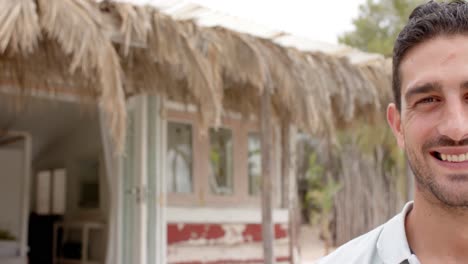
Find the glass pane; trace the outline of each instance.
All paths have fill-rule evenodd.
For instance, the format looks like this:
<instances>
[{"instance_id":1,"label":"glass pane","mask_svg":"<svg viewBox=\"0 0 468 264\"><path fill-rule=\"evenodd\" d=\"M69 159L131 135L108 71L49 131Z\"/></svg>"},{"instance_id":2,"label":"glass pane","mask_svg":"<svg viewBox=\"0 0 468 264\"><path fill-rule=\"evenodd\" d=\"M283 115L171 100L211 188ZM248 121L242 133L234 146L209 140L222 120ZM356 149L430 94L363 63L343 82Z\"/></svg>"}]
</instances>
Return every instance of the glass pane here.
<instances>
[{"instance_id":1,"label":"glass pane","mask_svg":"<svg viewBox=\"0 0 468 264\"><path fill-rule=\"evenodd\" d=\"M99 166L100 166L98 157L92 157L76 161L76 165L78 170L75 175L79 182L79 197L78 206L83 209L94 209L99 208L100 204L99 185Z\"/></svg>"},{"instance_id":2,"label":"glass pane","mask_svg":"<svg viewBox=\"0 0 468 264\"><path fill-rule=\"evenodd\" d=\"M173 122L168 122L168 131L167 135L168 139L167 168L168 176L167 183L168 192L183 193L188 193L192 192L193 169L192 162L193 164L192 137L192 128L190 124L185 124Z\"/></svg>"},{"instance_id":3,"label":"glass pane","mask_svg":"<svg viewBox=\"0 0 468 264\"><path fill-rule=\"evenodd\" d=\"M210 178L210 184L212 192L219 195L228 195L233 193L233 155L232 134L231 130L223 128L216 129L210 129L210 161L211 165Z\"/></svg>"},{"instance_id":4,"label":"glass pane","mask_svg":"<svg viewBox=\"0 0 468 264\"><path fill-rule=\"evenodd\" d=\"M248 168L249 190L249 195L257 195L260 193L261 179L261 143L259 135L256 133L249 133L248 138Z\"/></svg>"}]
</instances>

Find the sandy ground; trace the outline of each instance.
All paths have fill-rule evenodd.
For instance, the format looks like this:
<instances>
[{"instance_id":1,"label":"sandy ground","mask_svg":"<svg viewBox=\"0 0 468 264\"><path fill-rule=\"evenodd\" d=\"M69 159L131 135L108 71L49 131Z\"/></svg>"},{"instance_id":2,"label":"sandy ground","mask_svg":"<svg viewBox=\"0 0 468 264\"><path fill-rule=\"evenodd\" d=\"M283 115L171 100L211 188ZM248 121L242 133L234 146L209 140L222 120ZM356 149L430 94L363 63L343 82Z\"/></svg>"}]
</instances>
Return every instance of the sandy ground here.
<instances>
[{"instance_id":1,"label":"sandy ground","mask_svg":"<svg viewBox=\"0 0 468 264\"><path fill-rule=\"evenodd\" d=\"M300 234L301 254L302 264L312 264L316 262L320 258L325 255L325 246L323 241L319 237L319 233L318 229L307 225L301 226Z\"/></svg>"}]
</instances>

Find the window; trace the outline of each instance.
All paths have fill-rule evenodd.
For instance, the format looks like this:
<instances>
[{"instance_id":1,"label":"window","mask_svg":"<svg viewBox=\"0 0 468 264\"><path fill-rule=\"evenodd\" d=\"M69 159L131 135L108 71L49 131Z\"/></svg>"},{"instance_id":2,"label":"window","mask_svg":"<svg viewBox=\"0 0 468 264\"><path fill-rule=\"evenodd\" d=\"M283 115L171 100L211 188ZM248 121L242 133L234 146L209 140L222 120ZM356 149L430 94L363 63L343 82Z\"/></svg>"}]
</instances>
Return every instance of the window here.
<instances>
[{"instance_id":1,"label":"window","mask_svg":"<svg viewBox=\"0 0 468 264\"><path fill-rule=\"evenodd\" d=\"M248 138L248 170L249 190L249 194L255 196L260 193L261 181L261 142L258 133L249 133Z\"/></svg>"},{"instance_id":2,"label":"window","mask_svg":"<svg viewBox=\"0 0 468 264\"><path fill-rule=\"evenodd\" d=\"M167 129L168 131L167 136L168 140L167 161L167 167L168 179L167 184L168 192L181 193L192 193L193 173L193 157L192 134L192 127L190 124L186 124L174 122L168 122Z\"/></svg>"},{"instance_id":3,"label":"window","mask_svg":"<svg viewBox=\"0 0 468 264\"><path fill-rule=\"evenodd\" d=\"M98 157L90 157L89 159L85 159L77 161L78 176L79 180L79 202L78 207L84 209L98 209L100 206L99 183L99 172L100 166Z\"/></svg>"},{"instance_id":4,"label":"window","mask_svg":"<svg viewBox=\"0 0 468 264\"><path fill-rule=\"evenodd\" d=\"M229 195L233 194L233 148L232 131L225 128L221 128L217 129L210 129L210 148L209 157L211 166L210 167L209 183L213 193L219 195Z\"/></svg>"}]
</instances>

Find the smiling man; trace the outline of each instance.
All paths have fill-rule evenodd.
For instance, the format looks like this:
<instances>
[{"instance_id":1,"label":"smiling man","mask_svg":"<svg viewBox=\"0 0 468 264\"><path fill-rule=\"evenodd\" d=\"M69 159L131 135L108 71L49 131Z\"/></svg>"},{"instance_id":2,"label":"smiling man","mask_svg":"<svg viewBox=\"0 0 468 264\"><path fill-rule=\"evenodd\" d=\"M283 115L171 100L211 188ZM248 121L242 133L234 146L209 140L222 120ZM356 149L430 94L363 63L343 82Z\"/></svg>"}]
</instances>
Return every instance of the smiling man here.
<instances>
[{"instance_id":1,"label":"smiling man","mask_svg":"<svg viewBox=\"0 0 468 264\"><path fill-rule=\"evenodd\" d=\"M393 89L395 102L389 105L387 111L387 118L399 145L406 153L416 181L414 202L407 203L402 212L383 225L366 234L351 241L339 248L332 254L322 259L319 263L394 264L468 263L468 3L461 1L442 3L431 1L416 8L411 15L408 23L399 35L395 43L393 55Z\"/></svg>"}]
</instances>

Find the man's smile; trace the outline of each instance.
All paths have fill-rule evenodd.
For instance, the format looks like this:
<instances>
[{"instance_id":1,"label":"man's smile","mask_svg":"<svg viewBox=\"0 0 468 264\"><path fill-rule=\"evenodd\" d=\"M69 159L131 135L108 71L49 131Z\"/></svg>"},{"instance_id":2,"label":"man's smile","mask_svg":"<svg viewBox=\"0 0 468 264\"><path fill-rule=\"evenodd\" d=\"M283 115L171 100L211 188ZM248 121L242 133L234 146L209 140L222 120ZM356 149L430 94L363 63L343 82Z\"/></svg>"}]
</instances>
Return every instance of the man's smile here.
<instances>
[{"instance_id":1,"label":"man's smile","mask_svg":"<svg viewBox=\"0 0 468 264\"><path fill-rule=\"evenodd\" d=\"M446 168L458 170L468 170L468 146L462 146L460 147L442 147L431 149L429 152L433 158L434 157L438 164Z\"/></svg>"}]
</instances>

